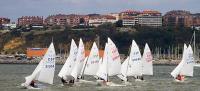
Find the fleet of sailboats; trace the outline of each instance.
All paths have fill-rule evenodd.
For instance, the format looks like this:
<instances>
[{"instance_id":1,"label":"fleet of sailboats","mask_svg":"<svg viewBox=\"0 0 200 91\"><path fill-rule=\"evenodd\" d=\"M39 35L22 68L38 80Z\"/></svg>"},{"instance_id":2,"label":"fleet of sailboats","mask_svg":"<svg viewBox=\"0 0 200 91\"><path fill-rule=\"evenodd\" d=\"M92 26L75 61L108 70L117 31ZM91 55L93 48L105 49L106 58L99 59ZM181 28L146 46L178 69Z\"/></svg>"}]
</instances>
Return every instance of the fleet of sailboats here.
<instances>
[{"instance_id":1,"label":"fleet of sailboats","mask_svg":"<svg viewBox=\"0 0 200 91\"><path fill-rule=\"evenodd\" d=\"M72 83L81 82L79 81L87 82L86 80L84 81L84 76L87 75L92 76L97 79L97 83L104 83L104 85L108 86L112 86L116 85L108 78L111 76L117 76L122 80L125 82L128 82L128 77L133 77L137 79L139 77L143 77L143 75L153 75L153 59L150 48L146 42L145 46L144 51L142 56L138 46L134 40L132 40L131 50L129 55L121 65L121 62L120 55L116 46L113 41L109 38L108 38L107 42L105 45L103 58L100 58L99 54L99 50L95 42L93 43L90 54L87 58L85 55L84 43L83 43L82 39L80 39L78 47L77 46L74 40L72 39L71 43L70 52L68 57L63 66L58 74L62 81L66 82L75 81ZM29 85L34 81L36 81L44 83L53 84L54 73L55 69L55 57L56 55L53 43L51 43L46 53L43 58L37 66L36 68L30 76L25 77L26 82L22 84L23 87L28 88L34 88ZM185 43L184 46L184 50L182 60L179 64L171 73L172 77L177 78L178 75L191 76L193 76L193 67L195 62L194 60L192 47L189 44L188 48Z\"/></svg>"}]
</instances>

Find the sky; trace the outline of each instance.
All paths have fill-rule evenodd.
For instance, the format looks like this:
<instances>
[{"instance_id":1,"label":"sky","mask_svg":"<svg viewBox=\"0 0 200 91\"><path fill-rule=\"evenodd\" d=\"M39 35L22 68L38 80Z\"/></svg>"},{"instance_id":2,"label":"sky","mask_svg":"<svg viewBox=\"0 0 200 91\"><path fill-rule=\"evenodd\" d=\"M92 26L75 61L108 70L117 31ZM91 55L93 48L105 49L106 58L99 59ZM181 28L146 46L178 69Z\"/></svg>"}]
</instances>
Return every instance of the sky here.
<instances>
[{"instance_id":1,"label":"sky","mask_svg":"<svg viewBox=\"0 0 200 91\"><path fill-rule=\"evenodd\" d=\"M16 21L18 17L25 16L42 16L47 17L48 15L59 14L81 14L98 13L103 14L110 13L114 13L130 9L142 11L143 10L157 10L163 13L164 15L167 11L174 10L184 10L191 11L191 13L196 13L200 12L200 0L0 0L0 17L6 17L12 19L12 21Z\"/></svg>"}]
</instances>

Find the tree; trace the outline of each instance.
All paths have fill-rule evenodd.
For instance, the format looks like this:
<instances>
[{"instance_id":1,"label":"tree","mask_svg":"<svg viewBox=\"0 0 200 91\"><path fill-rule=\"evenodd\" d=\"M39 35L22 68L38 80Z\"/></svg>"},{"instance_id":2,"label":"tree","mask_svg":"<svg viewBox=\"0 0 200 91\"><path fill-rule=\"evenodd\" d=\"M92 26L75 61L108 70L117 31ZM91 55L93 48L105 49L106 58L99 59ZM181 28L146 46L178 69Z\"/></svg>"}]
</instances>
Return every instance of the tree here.
<instances>
[{"instance_id":1,"label":"tree","mask_svg":"<svg viewBox=\"0 0 200 91\"><path fill-rule=\"evenodd\" d=\"M116 24L116 27L123 27L123 21L122 20L118 20L115 24Z\"/></svg>"}]
</instances>

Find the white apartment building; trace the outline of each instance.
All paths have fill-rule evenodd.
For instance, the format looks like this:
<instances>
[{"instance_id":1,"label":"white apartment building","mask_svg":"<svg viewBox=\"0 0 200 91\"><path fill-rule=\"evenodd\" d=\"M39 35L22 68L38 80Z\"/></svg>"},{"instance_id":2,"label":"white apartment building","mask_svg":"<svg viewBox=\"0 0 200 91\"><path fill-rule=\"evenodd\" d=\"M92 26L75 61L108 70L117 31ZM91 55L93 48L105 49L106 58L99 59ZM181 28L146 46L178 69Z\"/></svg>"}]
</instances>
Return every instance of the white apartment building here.
<instances>
[{"instance_id":1,"label":"white apartment building","mask_svg":"<svg viewBox=\"0 0 200 91\"><path fill-rule=\"evenodd\" d=\"M89 26L95 26L96 27L104 23L115 23L117 21L115 17L106 15L101 15L103 16L94 16L89 18Z\"/></svg>"},{"instance_id":2,"label":"white apartment building","mask_svg":"<svg viewBox=\"0 0 200 91\"><path fill-rule=\"evenodd\" d=\"M162 16L139 16L138 19L138 23L140 26L144 26L155 27L161 27L162 25Z\"/></svg>"}]
</instances>

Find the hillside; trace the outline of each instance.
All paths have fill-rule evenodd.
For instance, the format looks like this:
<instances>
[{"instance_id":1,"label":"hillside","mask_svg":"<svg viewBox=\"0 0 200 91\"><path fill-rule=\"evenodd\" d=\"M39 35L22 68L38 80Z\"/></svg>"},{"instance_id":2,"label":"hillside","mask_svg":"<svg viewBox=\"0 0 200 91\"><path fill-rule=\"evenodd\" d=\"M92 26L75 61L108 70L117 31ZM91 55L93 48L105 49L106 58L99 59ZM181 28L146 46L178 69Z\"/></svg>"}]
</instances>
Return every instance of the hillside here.
<instances>
[{"instance_id":1,"label":"hillside","mask_svg":"<svg viewBox=\"0 0 200 91\"><path fill-rule=\"evenodd\" d=\"M75 39L77 46L78 44L79 38L82 38L85 45L85 49L90 49L94 41L98 41L98 37L99 39L99 49L103 49L107 41L107 37L110 37L115 43L118 48L120 53L124 53L127 54L129 50L131 43L133 39L136 40L137 43L142 50L146 42L147 43L148 43L153 52L155 52L157 47L158 48L162 48L162 52L167 51L168 47L173 48L174 51L177 46L181 48L179 48L179 52L181 52L182 51L183 43L185 43L189 44L191 40L193 32L193 31L185 29L186 30L173 31L163 28L136 28L137 31L119 31L120 29L111 26L105 25L103 25L99 27L94 29L78 30L64 29L66 30L56 30L34 31L22 33L17 31L8 32L4 34L0 33L0 52L9 53L13 53L18 52L25 53L26 49L26 48L35 47L48 47L52 40L52 38L55 45L57 53L62 52L64 53L69 51L69 50L71 39ZM200 40L200 33L198 30L196 33L197 48L199 46Z\"/></svg>"}]
</instances>

